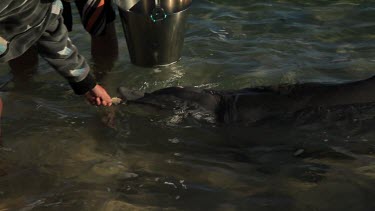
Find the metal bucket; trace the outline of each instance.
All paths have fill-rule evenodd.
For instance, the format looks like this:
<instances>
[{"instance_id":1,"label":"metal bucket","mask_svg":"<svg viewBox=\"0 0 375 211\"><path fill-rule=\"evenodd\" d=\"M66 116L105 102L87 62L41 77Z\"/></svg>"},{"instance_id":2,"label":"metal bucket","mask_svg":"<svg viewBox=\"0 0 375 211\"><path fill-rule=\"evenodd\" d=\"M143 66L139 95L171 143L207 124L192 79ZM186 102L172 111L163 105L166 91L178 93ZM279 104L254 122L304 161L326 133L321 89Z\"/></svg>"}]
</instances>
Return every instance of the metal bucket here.
<instances>
[{"instance_id":1,"label":"metal bucket","mask_svg":"<svg viewBox=\"0 0 375 211\"><path fill-rule=\"evenodd\" d=\"M186 23L188 12L188 8L190 7L192 0L117 0L115 1L119 8L119 12L131 60L133 64L147 67L172 64L178 61L181 57Z\"/></svg>"}]
</instances>

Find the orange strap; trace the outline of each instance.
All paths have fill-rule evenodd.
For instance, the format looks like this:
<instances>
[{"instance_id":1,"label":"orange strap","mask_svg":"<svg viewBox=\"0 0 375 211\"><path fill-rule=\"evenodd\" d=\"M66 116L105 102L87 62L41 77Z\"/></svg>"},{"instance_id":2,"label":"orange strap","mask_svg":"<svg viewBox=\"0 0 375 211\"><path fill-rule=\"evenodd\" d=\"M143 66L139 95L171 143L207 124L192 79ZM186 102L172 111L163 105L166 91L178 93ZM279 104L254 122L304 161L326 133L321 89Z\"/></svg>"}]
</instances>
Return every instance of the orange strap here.
<instances>
[{"instance_id":1,"label":"orange strap","mask_svg":"<svg viewBox=\"0 0 375 211\"><path fill-rule=\"evenodd\" d=\"M100 0L99 4L98 4L97 8L93 14L90 18L87 24L86 28L89 32L90 31L96 21L102 12L104 7L105 0Z\"/></svg>"}]
</instances>

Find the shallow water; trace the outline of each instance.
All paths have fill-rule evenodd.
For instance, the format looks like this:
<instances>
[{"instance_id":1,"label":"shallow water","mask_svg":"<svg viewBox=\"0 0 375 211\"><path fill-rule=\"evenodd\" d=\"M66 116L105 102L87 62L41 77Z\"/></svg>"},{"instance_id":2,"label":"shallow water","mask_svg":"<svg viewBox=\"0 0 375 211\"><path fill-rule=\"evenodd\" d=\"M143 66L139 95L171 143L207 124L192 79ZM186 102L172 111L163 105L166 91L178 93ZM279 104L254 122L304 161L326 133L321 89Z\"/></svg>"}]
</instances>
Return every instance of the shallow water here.
<instances>
[{"instance_id":1,"label":"shallow water","mask_svg":"<svg viewBox=\"0 0 375 211\"><path fill-rule=\"evenodd\" d=\"M117 107L112 125L105 124L110 109L90 107L80 98L73 95L65 81L41 60L39 71L26 88L12 82L3 94L5 105L2 126L4 147L0 149L0 210L127 210L131 209L210 210L375 210L375 158L374 105L352 106L302 112L286 119L274 119L259 123L243 125L218 125L190 118L180 120L180 116L152 115L136 107ZM344 82L363 79L375 75L375 4L370 1L314 1L282 0L258 1L222 0L210 1L196 0L191 7L182 60L175 64L157 68L144 68L133 66L130 62L119 19L116 20L120 55L114 66L101 81L112 95L118 86L147 91L169 86L182 85L219 89L233 89L283 83L310 82ZM77 19L71 37L84 56L90 59L90 38L84 32ZM8 66L1 65L1 74L7 74Z\"/></svg>"}]
</instances>

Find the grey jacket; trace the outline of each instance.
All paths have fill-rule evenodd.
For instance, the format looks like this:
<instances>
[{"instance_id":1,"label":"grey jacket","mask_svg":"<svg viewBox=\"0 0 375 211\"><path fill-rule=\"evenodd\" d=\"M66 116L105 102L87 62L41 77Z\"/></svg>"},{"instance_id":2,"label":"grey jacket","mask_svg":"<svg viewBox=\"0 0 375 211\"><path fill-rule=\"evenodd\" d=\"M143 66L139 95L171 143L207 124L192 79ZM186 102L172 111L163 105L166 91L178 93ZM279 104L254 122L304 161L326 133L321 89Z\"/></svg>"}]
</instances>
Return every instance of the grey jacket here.
<instances>
[{"instance_id":1,"label":"grey jacket","mask_svg":"<svg viewBox=\"0 0 375 211\"><path fill-rule=\"evenodd\" d=\"M42 57L64 77L68 80L76 94L83 94L92 89L96 84L94 78L89 74L90 69L84 58L78 52L76 48L69 39L67 30L65 26L61 15L62 11L62 4L60 0L0 0L0 62L6 62L19 56L28 50L31 46L36 45L39 53Z\"/></svg>"}]
</instances>

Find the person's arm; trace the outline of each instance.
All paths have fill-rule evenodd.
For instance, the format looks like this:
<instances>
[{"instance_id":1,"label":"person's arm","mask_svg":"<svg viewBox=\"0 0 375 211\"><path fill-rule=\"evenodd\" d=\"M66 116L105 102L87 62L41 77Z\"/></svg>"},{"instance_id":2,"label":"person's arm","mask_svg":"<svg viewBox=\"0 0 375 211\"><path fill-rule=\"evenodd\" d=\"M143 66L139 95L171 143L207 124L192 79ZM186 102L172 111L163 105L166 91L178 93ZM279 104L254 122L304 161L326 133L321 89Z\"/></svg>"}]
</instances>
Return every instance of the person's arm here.
<instances>
[{"instance_id":1,"label":"person's arm","mask_svg":"<svg viewBox=\"0 0 375 211\"><path fill-rule=\"evenodd\" d=\"M79 54L77 48L72 43L68 36L67 30L63 22L63 20L60 15L56 20L52 21L37 43L38 51L42 57L64 77L67 79L75 93L79 95L85 95L86 99L93 104L98 105L111 106L111 99L107 92L101 86L97 84L94 78L90 73L90 69L83 56Z\"/></svg>"}]
</instances>

